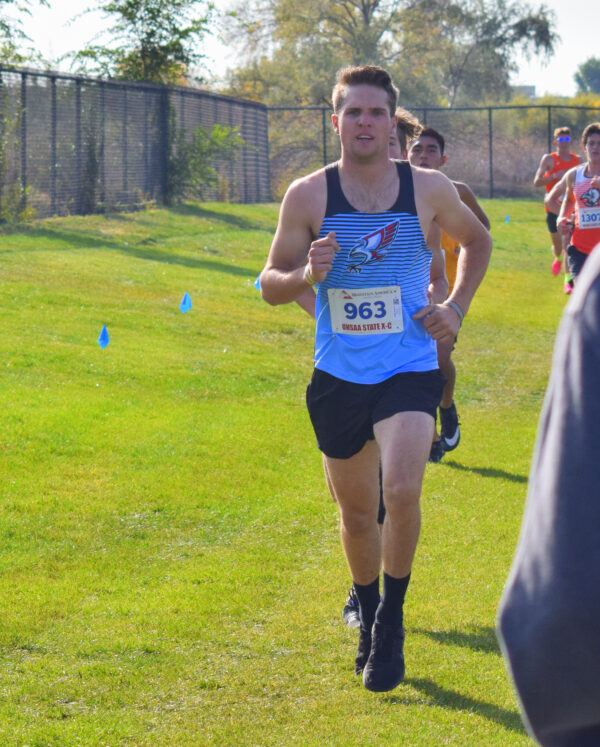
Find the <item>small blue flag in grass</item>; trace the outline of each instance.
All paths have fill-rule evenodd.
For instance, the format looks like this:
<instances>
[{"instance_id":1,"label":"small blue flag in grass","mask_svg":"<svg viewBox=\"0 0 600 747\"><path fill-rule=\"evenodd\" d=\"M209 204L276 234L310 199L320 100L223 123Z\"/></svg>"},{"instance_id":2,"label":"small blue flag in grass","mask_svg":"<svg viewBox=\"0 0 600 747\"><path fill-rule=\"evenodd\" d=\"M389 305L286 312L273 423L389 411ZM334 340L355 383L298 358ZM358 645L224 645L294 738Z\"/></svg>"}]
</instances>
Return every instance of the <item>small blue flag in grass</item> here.
<instances>
[{"instance_id":1,"label":"small blue flag in grass","mask_svg":"<svg viewBox=\"0 0 600 747\"><path fill-rule=\"evenodd\" d=\"M505 220L506 223L509 223L510 219L509 215L507 213Z\"/></svg>"},{"instance_id":2,"label":"small blue flag in grass","mask_svg":"<svg viewBox=\"0 0 600 747\"><path fill-rule=\"evenodd\" d=\"M261 287L260 280L260 275L258 275L255 280L254 283L254 287L258 290L260 291Z\"/></svg>"},{"instance_id":3,"label":"small blue flag in grass","mask_svg":"<svg viewBox=\"0 0 600 747\"><path fill-rule=\"evenodd\" d=\"M98 339L98 343L103 350L109 343L109 335L106 326L104 324Z\"/></svg>"},{"instance_id":4,"label":"small blue flag in grass","mask_svg":"<svg viewBox=\"0 0 600 747\"><path fill-rule=\"evenodd\" d=\"M192 308L192 304L191 297L187 291L184 295L179 307L181 312L185 313Z\"/></svg>"}]
</instances>

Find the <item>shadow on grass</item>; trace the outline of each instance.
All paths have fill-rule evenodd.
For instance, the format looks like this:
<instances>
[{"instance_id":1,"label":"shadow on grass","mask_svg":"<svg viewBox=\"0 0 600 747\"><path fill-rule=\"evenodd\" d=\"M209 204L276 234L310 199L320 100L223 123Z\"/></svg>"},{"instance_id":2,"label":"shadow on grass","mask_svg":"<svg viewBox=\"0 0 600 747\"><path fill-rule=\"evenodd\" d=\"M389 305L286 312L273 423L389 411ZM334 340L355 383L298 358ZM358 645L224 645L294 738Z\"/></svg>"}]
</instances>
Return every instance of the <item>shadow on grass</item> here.
<instances>
[{"instance_id":1,"label":"shadow on grass","mask_svg":"<svg viewBox=\"0 0 600 747\"><path fill-rule=\"evenodd\" d=\"M496 722L505 728L514 732L525 733L519 714L515 711L511 711L492 704L463 695L454 691L445 689L430 680L424 679L406 679L405 683L411 686L425 695L432 705L442 708L478 714L487 720ZM389 695L383 699L390 704L406 704L406 697Z\"/></svg>"},{"instance_id":2,"label":"shadow on grass","mask_svg":"<svg viewBox=\"0 0 600 747\"><path fill-rule=\"evenodd\" d=\"M185 204L175 205L168 208L169 212L184 216L198 218L229 225L239 229L248 230L267 231L271 233L275 232L276 224L264 224L246 219L247 218L230 213L214 211L196 204L183 203Z\"/></svg>"},{"instance_id":3,"label":"shadow on grass","mask_svg":"<svg viewBox=\"0 0 600 747\"><path fill-rule=\"evenodd\" d=\"M455 469L478 474L484 477L500 478L519 483L527 483L529 477L522 475L520 475L493 468L485 468L471 467L452 460L448 460L444 459L443 464Z\"/></svg>"},{"instance_id":4,"label":"shadow on grass","mask_svg":"<svg viewBox=\"0 0 600 747\"><path fill-rule=\"evenodd\" d=\"M480 627L475 632L467 633L455 630L447 631L436 631L421 629L412 629L413 632L427 636L441 644L466 648L486 653L495 653L500 655L500 650L494 629L490 627Z\"/></svg>"},{"instance_id":5,"label":"shadow on grass","mask_svg":"<svg viewBox=\"0 0 600 747\"><path fill-rule=\"evenodd\" d=\"M86 234L80 231L48 228L28 228L20 233L31 237L62 242L66 244L68 249L92 249L117 251L136 258L197 269L220 272L254 279L258 273L257 270L208 259L177 255L172 252L149 248L147 238L135 245L98 237L92 234ZM48 249L55 250L55 246Z\"/></svg>"}]
</instances>

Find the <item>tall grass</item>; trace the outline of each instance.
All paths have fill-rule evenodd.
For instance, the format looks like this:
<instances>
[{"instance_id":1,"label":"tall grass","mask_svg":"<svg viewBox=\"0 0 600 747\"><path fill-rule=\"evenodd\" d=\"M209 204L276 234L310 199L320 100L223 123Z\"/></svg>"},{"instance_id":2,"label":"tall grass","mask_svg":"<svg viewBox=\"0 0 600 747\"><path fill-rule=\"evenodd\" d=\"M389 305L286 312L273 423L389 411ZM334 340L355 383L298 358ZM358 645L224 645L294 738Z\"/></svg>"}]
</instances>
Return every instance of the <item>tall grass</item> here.
<instances>
[{"instance_id":1,"label":"tall grass","mask_svg":"<svg viewBox=\"0 0 600 747\"><path fill-rule=\"evenodd\" d=\"M494 637L494 615L517 538L530 458L558 320L564 305L559 279L551 277L549 243L540 207L532 202L487 202L496 241L491 268L465 322L455 354L458 373L456 398L463 432L460 447L427 470L423 494L423 528L407 602L407 681L388 695L369 694L352 673L357 633L344 628L340 615L350 578L339 546L336 508L328 497L303 399L311 369L312 321L293 305L273 309L262 303L253 283L264 261L277 218L277 207L206 204L107 217L51 219L3 236L0 251L2 330L0 337L0 601L0 743L4 745L286 745L290 744L515 745L528 743ZM182 315L178 306L185 291L192 297L192 310ZM106 323L111 343L102 350L96 339Z\"/></svg>"}]
</instances>

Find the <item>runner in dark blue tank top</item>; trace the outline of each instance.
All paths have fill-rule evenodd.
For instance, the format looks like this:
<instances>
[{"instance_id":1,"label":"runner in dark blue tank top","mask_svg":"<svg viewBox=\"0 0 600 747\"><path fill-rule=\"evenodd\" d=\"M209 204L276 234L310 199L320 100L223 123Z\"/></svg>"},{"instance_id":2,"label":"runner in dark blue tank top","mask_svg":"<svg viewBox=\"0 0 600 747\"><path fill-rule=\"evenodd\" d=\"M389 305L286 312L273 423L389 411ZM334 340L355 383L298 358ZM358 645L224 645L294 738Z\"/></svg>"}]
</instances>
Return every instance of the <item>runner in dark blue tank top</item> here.
<instances>
[{"instance_id":1,"label":"runner in dark blue tank top","mask_svg":"<svg viewBox=\"0 0 600 747\"><path fill-rule=\"evenodd\" d=\"M441 173L399 166L388 159L388 142L394 126L397 93L386 71L375 66L341 70L333 94L333 126L341 141L342 156L335 169L321 169L291 184L282 203L278 226L261 279L261 294L271 304L293 302L311 285L317 288L317 336L315 370L307 392L307 403L328 479L340 509L342 542L360 605L360 638L355 667L368 690L385 691L396 687L404 677L403 639L403 604L420 529L420 490L433 432L435 410L444 383L433 352L436 340L453 340L487 267L491 248L490 235L462 204L448 179ZM463 246L454 291L442 305L427 302L431 254L423 239L435 223ZM377 525L380 461L386 513L381 539ZM327 174L335 173L333 189L328 188ZM379 577L383 569L383 586L380 598Z\"/></svg>"}]
</instances>

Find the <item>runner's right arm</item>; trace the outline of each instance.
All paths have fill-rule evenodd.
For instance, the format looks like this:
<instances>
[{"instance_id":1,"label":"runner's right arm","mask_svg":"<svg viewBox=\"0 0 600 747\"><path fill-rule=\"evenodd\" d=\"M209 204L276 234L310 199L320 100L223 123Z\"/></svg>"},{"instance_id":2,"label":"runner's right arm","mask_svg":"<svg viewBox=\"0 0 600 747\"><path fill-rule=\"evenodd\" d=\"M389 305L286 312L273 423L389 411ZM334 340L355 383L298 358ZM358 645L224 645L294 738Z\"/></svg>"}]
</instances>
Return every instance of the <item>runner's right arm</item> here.
<instances>
[{"instance_id":1,"label":"runner's right arm","mask_svg":"<svg viewBox=\"0 0 600 747\"><path fill-rule=\"evenodd\" d=\"M559 214L561 206L562 198L566 190L566 183L567 173L552 188L546 195L544 199L544 205L549 211L557 215Z\"/></svg>"},{"instance_id":2,"label":"runner's right arm","mask_svg":"<svg viewBox=\"0 0 600 747\"><path fill-rule=\"evenodd\" d=\"M260 276L261 292L263 299L272 305L276 305L295 301L312 285L323 280L331 268L334 256L339 247L333 233L316 240L325 210L326 192L325 178L322 171L295 181L288 189L281 205L278 224L265 267Z\"/></svg>"},{"instance_id":3,"label":"runner's right arm","mask_svg":"<svg viewBox=\"0 0 600 747\"><path fill-rule=\"evenodd\" d=\"M538 187L542 187L554 179L561 178L564 172L556 172L550 176L546 174L552 169L553 161L551 154L545 154L541 159L533 181L534 186Z\"/></svg>"}]
</instances>

